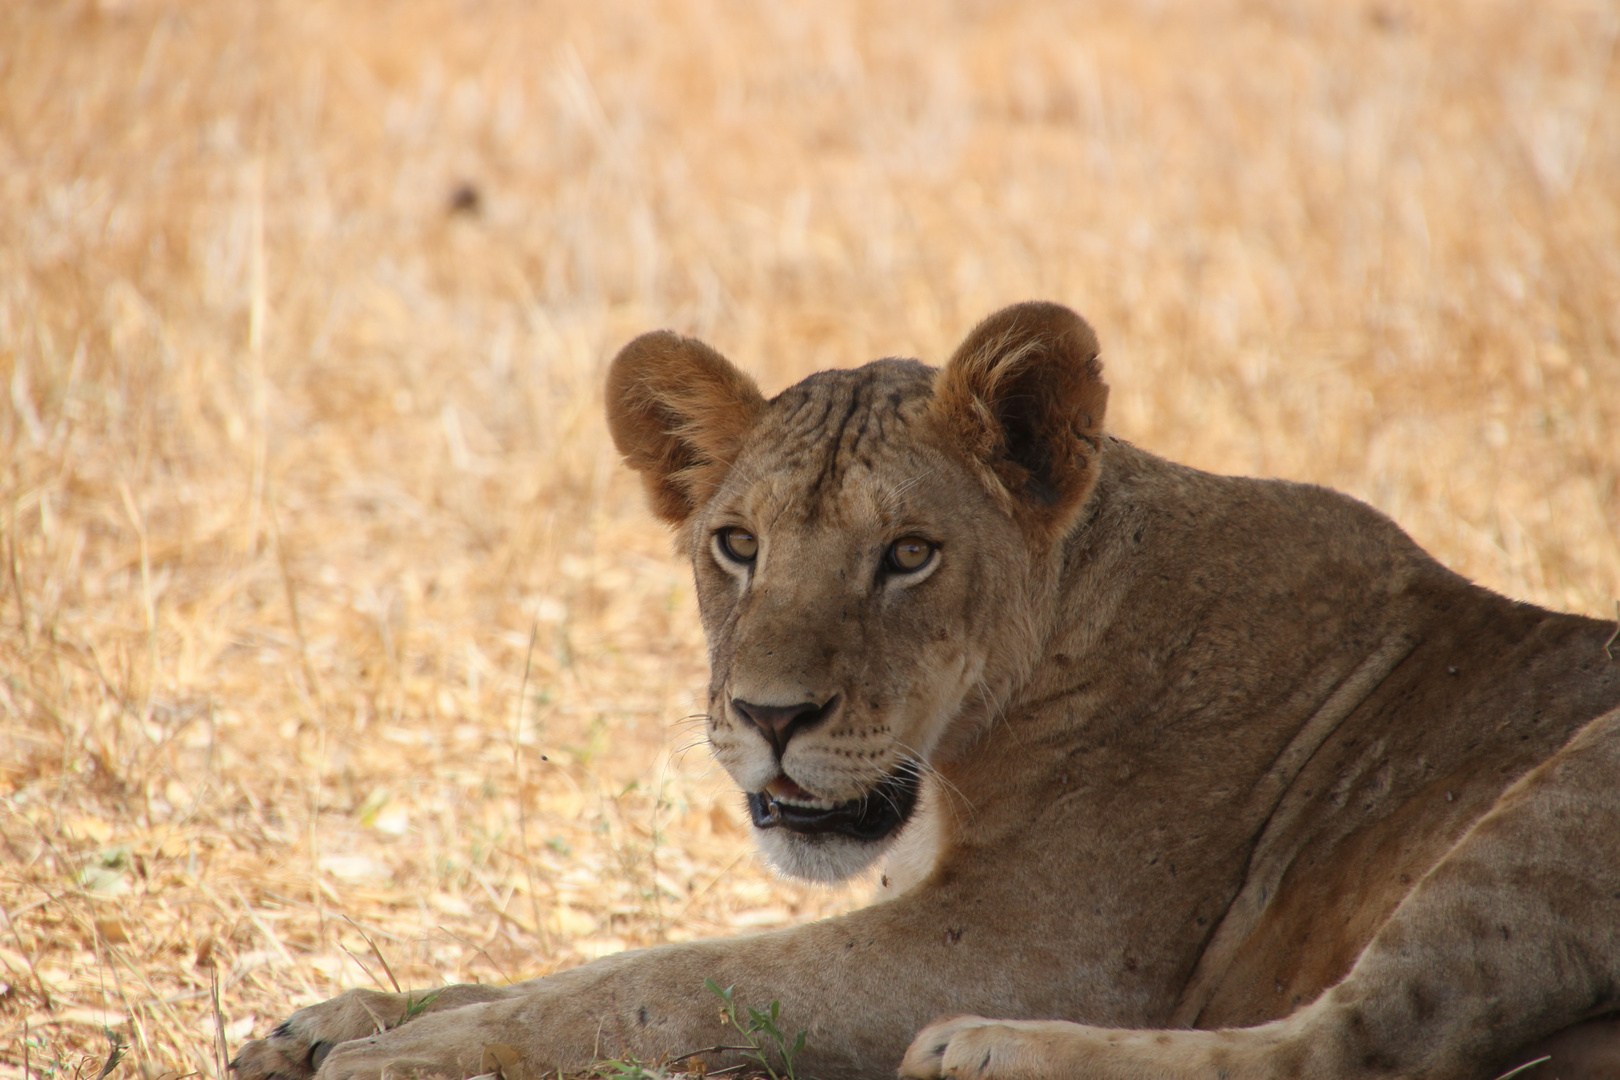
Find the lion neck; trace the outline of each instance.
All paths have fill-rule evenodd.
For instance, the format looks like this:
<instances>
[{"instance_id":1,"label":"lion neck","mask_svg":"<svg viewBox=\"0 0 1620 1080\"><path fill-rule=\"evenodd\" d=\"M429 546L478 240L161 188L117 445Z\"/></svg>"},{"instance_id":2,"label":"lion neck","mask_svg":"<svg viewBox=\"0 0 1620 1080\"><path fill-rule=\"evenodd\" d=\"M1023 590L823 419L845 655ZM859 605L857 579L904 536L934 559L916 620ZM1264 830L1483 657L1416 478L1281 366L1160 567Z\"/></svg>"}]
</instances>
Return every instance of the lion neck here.
<instances>
[{"instance_id":1,"label":"lion neck","mask_svg":"<svg viewBox=\"0 0 1620 1080\"><path fill-rule=\"evenodd\" d=\"M1255 785L1351 675L1389 645L1408 603L1403 596L1415 577L1446 574L1380 513L1348 497L1308 485L1217 476L1161 459L1120 439L1106 439L1098 481L1067 536L1051 591L1047 631L1026 676L1004 697L998 715L1015 737L1034 748L1028 755L966 756L948 768L951 780L966 792L979 784L1001 788L1014 779L1037 799L1051 798L1069 774L1052 762L1099 752L1151 771L1187 744L1217 745L1234 793Z\"/></svg>"}]
</instances>

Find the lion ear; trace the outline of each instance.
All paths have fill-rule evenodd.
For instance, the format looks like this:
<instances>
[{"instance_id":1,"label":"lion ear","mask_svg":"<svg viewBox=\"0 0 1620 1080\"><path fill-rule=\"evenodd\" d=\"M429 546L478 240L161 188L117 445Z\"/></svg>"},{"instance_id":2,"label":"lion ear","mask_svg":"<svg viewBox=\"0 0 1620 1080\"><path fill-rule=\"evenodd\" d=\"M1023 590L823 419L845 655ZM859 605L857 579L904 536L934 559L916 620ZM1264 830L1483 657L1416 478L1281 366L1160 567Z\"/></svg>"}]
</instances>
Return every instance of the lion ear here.
<instances>
[{"instance_id":1,"label":"lion ear","mask_svg":"<svg viewBox=\"0 0 1620 1080\"><path fill-rule=\"evenodd\" d=\"M766 402L753 380L704 343L666 331L643 334L624 347L610 365L606 387L607 418L614 442L629 466L641 473L653 512L671 525L681 525L703 504L724 479Z\"/></svg>"},{"instance_id":2,"label":"lion ear","mask_svg":"<svg viewBox=\"0 0 1620 1080\"><path fill-rule=\"evenodd\" d=\"M936 385L934 411L952 443L964 449L1011 500L1015 512L1055 533L1065 528L1095 482L1108 388L1102 379L1097 338L1089 325L1076 313L1059 304L1030 302L1011 306L991 315L970 332L943 370Z\"/></svg>"}]
</instances>

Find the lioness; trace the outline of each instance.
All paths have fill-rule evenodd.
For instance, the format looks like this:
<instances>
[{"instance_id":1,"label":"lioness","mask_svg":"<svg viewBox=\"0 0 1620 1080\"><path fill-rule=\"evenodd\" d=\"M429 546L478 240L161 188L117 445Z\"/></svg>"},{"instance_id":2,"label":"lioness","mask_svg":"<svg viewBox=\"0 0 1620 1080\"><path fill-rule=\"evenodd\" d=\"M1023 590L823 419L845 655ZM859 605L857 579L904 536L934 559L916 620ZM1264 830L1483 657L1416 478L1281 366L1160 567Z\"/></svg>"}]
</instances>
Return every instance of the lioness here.
<instances>
[{"instance_id":1,"label":"lioness","mask_svg":"<svg viewBox=\"0 0 1620 1080\"><path fill-rule=\"evenodd\" d=\"M837 881L889 856L889 896L847 916L759 936L633 951L518 986L449 986L412 1020L404 997L358 990L295 1015L236 1059L240 1078L361 1077L580 1069L599 1053L656 1059L726 1042L706 977L809 1027L799 1073L815 1077L1102 1078L1478 1078L1551 1054L1537 1077L1620 1077L1620 665L1605 651L1611 625L1506 600L1447 572L1376 510L1317 486L1214 476L1165 462L1103 431L1106 394L1091 328L1063 306L1024 303L990 316L941 370L895 358L814 375L771 399L707 345L663 332L635 339L612 362L606 398L613 438L693 564L712 665L707 730L715 755L744 792L763 850L786 874Z\"/></svg>"}]
</instances>

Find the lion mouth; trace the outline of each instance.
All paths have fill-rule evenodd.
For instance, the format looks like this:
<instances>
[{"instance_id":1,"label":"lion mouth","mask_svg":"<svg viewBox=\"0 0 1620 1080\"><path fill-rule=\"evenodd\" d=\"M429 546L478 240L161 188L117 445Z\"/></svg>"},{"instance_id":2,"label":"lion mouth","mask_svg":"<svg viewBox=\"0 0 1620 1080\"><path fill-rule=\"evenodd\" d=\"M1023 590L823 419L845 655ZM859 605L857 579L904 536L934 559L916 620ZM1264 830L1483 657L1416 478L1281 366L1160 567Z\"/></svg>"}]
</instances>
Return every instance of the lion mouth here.
<instances>
[{"instance_id":1,"label":"lion mouth","mask_svg":"<svg viewBox=\"0 0 1620 1080\"><path fill-rule=\"evenodd\" d=\"M781 828L804 835L836 834L867 842L883 839L906 822L915 808L921 774L914 765L906 762L859 798L832 804L816 798L783 776L762 791L748 793L747 798L753 824L760 829Z\"/></svg>"}]
</instances>

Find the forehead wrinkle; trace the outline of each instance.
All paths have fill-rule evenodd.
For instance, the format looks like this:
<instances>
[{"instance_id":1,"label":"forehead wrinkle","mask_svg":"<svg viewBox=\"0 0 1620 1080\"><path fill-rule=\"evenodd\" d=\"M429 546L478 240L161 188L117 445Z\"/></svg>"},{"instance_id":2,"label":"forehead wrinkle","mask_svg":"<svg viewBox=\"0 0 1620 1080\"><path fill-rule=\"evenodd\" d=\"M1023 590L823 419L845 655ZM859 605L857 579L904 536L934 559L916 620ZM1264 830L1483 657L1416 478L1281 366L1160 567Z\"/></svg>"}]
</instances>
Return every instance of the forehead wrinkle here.
<instances>
[{"instance_id":1,"label":"forehead wrinkle","mask_svg":"<svg viewBox=\"0 0 1620 1080\"><path fill-rule=\"evenodd\" d=\"M932 370L914 361L881 360L857 369L819 372L774 397L751 442L754 449L739 460L751 468L751 489L746 499L759 520L775 524L788 514L808 525L849 518L850 502L862 494L880 519L891 511L879 478L896 455L884 451L910 443L908 428L920 401L932 394ZM851 474L862 476L862 483L852 483Z\"/></svg>"}]
</instances>

